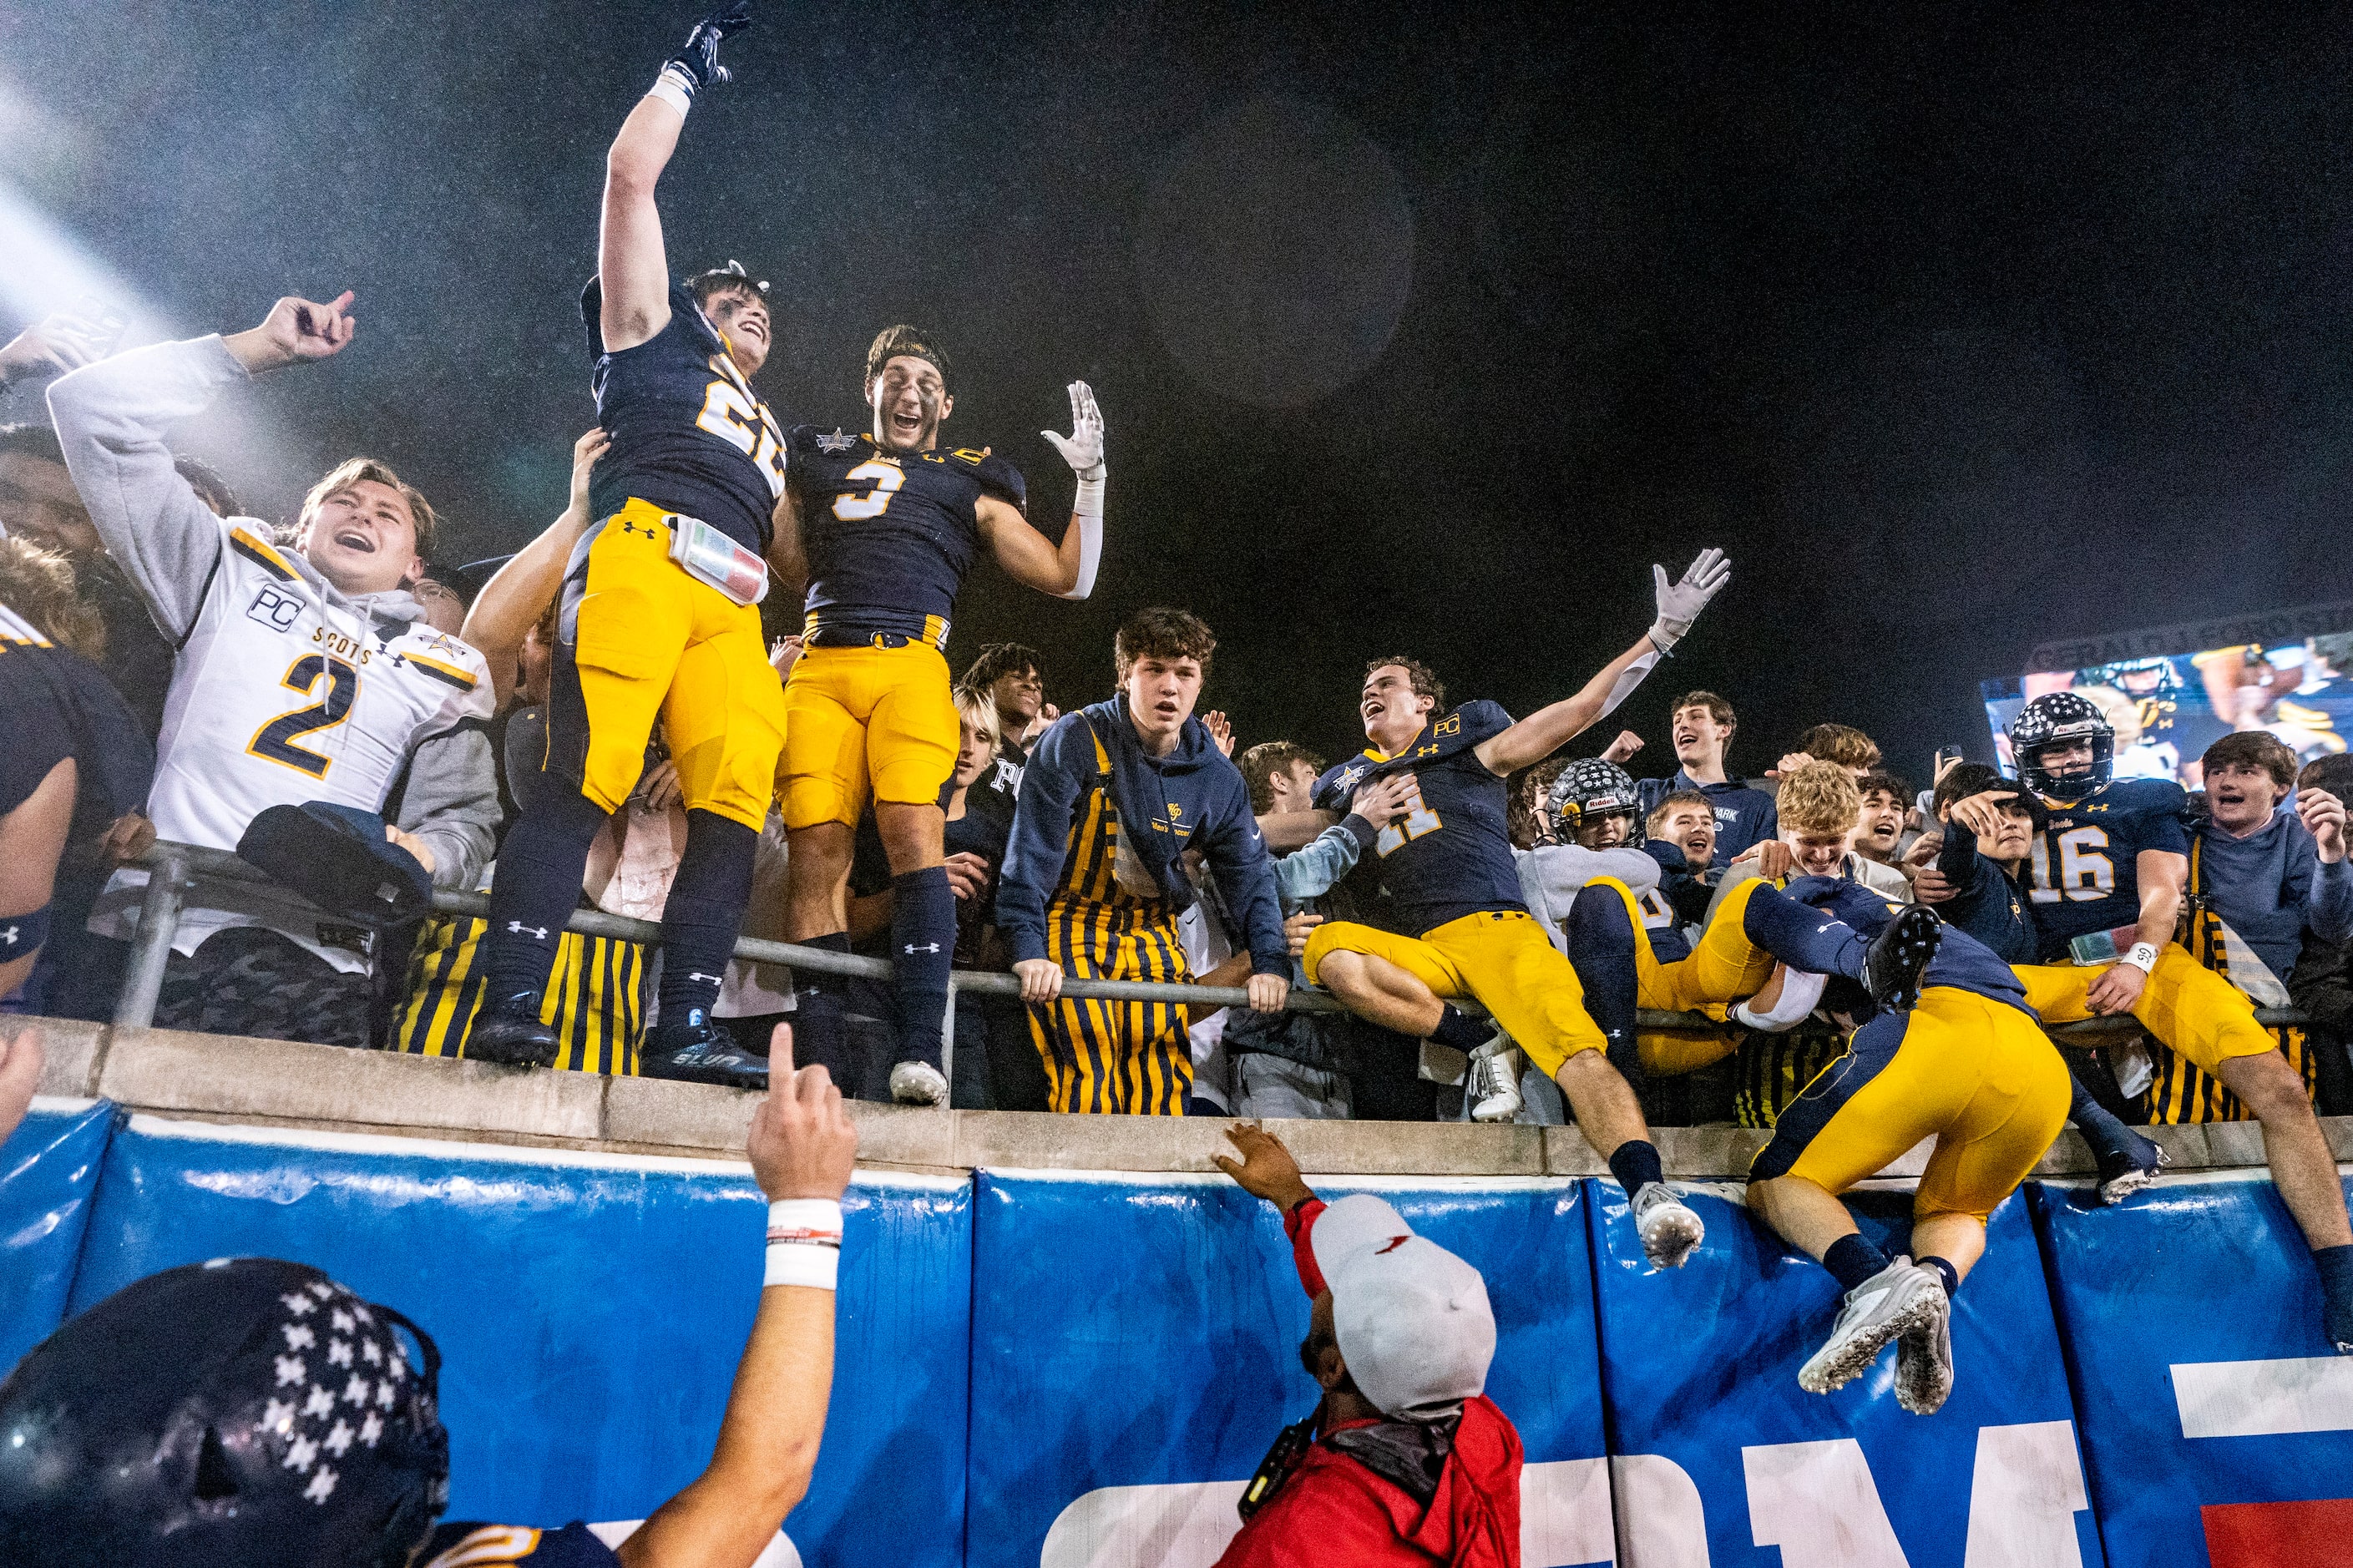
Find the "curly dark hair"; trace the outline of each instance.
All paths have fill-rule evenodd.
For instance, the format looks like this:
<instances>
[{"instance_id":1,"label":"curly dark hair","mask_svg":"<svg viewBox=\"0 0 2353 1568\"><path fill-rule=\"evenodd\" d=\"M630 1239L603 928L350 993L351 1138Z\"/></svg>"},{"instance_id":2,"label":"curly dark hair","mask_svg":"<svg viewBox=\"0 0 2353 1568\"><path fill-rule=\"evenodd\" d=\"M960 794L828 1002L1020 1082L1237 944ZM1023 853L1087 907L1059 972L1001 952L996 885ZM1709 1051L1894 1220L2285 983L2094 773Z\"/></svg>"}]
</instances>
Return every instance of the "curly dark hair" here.
<instances>
[{"instance_id":1,"label":"curly dark hair","mask_svg":"<svg viewBox=\"0 0 2353 1568\"><path fill-rule=\"evenodd\" d=\"M1168 659L1188 657L1198 661L1206 682L1217 640L1209 627L1190 611L1166 606L1153 606L1134 612L1117 629L1114 649L1116 678L1123 684L1137 658L1148 657Z\"/></svg>"},{"instance_id":2,"label":"curly dark hair","mask_svg":"<svg viewBox=\"0 0 2353 1568\"><path fill-rule=\"evenodd\" d=\"M1368 660L1363 675L1367 679L1381 668L1394 666L1406 670L1411 690L1418 695L1431 697L1434 713L1445 710L1443 684L1430 668L1419 660L1405 656L1383 656Z\"/></svg>"}]
</instances>

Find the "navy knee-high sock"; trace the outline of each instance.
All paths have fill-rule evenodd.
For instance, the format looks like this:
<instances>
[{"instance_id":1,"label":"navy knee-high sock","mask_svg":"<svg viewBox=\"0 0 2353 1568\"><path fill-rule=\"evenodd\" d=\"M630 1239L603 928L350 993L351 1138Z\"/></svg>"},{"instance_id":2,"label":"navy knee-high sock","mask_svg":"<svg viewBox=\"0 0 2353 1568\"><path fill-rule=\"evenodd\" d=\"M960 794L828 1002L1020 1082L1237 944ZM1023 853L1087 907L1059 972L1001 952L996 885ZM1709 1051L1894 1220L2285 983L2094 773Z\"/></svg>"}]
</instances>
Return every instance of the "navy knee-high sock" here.
<instances>
[{"instance_id":1,"label":"navy knee-high sock","mask_svg":"<svg viewBox=\"0 0 2353 1568\"><path fill-rule=\"evenodd\" d=\"M575 791L552 786L543 788L510 830L500 853L491 891L484 966L487 1006L494 1008L525 997L535 1006L554 963L565 921L578 905L589 846L610 815Z\"/></svg>"},{"instance_id":2,"label":"navy knee-high sock","mask_svg":"<svg viewBox=\"0 0 2353 1568\"><path fill-rule=\"evenodd\" d=\"M955 899L944 867L931 867L894 876L892 927L894 1004L898 1061L919 1061L936 1068L941 1066L948 986L957 931Z\"/></svg>"},{"instance_id":3,"label":"navy knee-high sock","mask_svg":"<svg viewBox=\"0 0 2353 1568\"><path fill-rule=\"evenodd\" d=\"M1575 897L1564 924L1568 954L1584 992L1584 1007L1606 1037L1609 1060L1630 1084L1643 1081L1636 1033L1639 984L1636 934L1622 897L1612 888L1587 887Z\"/></svg>"},{"instance_id":4,"label":"navy knee-high sock","mask_svg":"<svg viewBox=\"0 0 2353 1568\"><path fill-rule=\"evenodd\" d=\"M663 965L659 994L660 1026L663 1032L703 1026L719 995L722 981L748 903L757 837L753 828L703 809L688 812L689 827L681 860L663 910Z\"/></svg>"},{"instance_id":5,"label":"navy knee-high sock","mask_svg":"<svg viewBox=\"0 0 2353 1568\"><path fill-rule=\"evenodd\" d=\"M1749 940L1794 969L1861 980L1868 944L1860 934L1827 912L1799 902L1776 888L1763 887L1748 897L1744 915L1744 930Z\"/></svg>"},{"instance_id":6,"label":"navy knee-high sock","mask_svg":"<svg viewBox=\"0 0 2353 1568\"><path fill-rule=\"evenodd\" d=\"M2139 1165L2147 1156L2149 1142L2137 1134L2098 1102L2082 1083L2073 1079L2071 1068L2072 1100L2068 1114L2094 1152L2103 1172L2123 1164Z\"/></svg>"},{"instance_id":7,"label":"navy knee-high sock","mask_svg":"<svg viewBox=\"0 0 2353 1568\"><path fill-rule=\"evenodd\" d=\"M837 1087L850 1088L844 994L849 982L844 977L796 969L796 1009L792 1018L796 1066L826 1066ZM796 945L848 955L852 951L849 937L845 931L802 940Z\"/></svg>"}]
</instances>

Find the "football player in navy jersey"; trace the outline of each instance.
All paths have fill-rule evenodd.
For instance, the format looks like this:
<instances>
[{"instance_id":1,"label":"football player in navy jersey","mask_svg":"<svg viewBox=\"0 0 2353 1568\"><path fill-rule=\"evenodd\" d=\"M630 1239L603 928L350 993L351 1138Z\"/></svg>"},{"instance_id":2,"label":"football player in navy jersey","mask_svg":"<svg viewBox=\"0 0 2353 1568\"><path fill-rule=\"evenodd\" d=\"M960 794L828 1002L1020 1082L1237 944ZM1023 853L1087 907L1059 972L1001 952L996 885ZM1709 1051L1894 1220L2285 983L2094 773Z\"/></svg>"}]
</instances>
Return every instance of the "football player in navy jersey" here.
<instances>
[{"instance_id":1,"label":"football player in navy jersey","mask_svg":"<svg viewBox=\"0 0 2353 1568\"><path fill-rule=\"evenodd\" d=\"M427 1329L299 1262L248 1257L183 1266L135 1282L75 1317L25 1355L0 1386L0 1559L11 1568L164 1568L190 1564L305 1563L386 1568L752 1568L806 1492L818 1456L830 1396L844 1192L854 1173L858 1134L825 1070L794 1067L790 1026L778 1025L772 1046L776 1083L752 1116L745 1153L768 1206L766 1252L757 1308L706 1468L630 1532L577 1522L549 1529L438 1520L448 1502L449 1438L438 1411L439 1352ZM5 1134L20 1062L38 1070L38 1045L0 1037L0 1137ZM475 1304L446 1300L437 1310L461 1314ZM644 1440L631 1435L629 1458L646 1458Z\"/></svg>"},{"instance_id":2,"label":"football player in navy jersey","mask_svg":"<svg viewBox=\"0 0 2353 1568\"><path fill-rule=\"evenodd\" d=\"M1720 893L1691 870L1676 847L1645 839L1635 782L1612 763L1595 758L1572 763L1556 783L1546 802L1556 835L1591 850L1607 846L1635 846L1637 877L1556 850L1539 850L1521 862L1523 884L1542 894L1541 909L1581 981L1584 1006L1604 1034L1611 1062L1629 1079L1694 1072L1732 1053L1740 1042L1737 1032L1637 1031L1639 1009L1696 1014L1768 1032L1786 1031L1809 1016L1831 975L1843 975L1896 1011L1935 946L1935 916L1920 910L1902 922L1875 921L1872 930L1886 935L1877 945L1840 921L1827 921L1765 878L1745 878ZM1852 824L1859 798L1845 769L1810 763L1809 782L1828 788Z\"/></svg>"},{"instance_id":3,"label":"football player in navy jersey","mask_svg":"<svg viewBox=\"0 0 2353 1568\"><path fill-rule=\"evenodd\" d=\"M1316 805L1341 812L1367 781L1404 773L1415 782L1409 814L1377 837L1374 867L1400 931L1339 921L1318 926L1304 952L1305 973L1370 1023L1493 1060L1492 1032L1446 1004L1445 997L1473 996L1537 1066L1558 1082L1588 1141L1604 1154L1630 1198L1645 1253L1660 1268L1680 1267L1704 1234L1699 1217L1669 1191L1631 1088L1607 1060L1605 1037L1583 1007L1577 973L1527 910L1506 825L1506 774L1537 763L1616 707L1675 643L1729 576L1729 564L1711 548L1673 584L1656 567L1657 618L1649 631L1572 696L1516 722L1495 702L1477 700L1446 711L1442 688L1429 668L1408 658L1378 658L1368 667L1359 708L1370 746L1318 781ZM1488 1099L1492 1068L1473 1077L1465 1098Z\"/></svg>"},{"instance_id":4,"label":"football player in navy jersey","mask_svg":"<svg viewBox=\"0 0 2353 1568\"><path fill-rule=\"evenodd\" d=\"M2017 969L2033 1009L2051 1024L2129 1012L2164 1044L2231 1089L2261 1121L2274 1184L2314 1252L2324 1287L2326 1337L2339 1352L2353 1352L2353 1232L2335 1162L2299 1075L2255 1018L2251 1000L2174 941L2189 873L2184 792L2170 781L2112 779L2115 731L2096 706L2072 691L2035 697L2015 720L2010 734L2022 783L2041 797L2049 815L2031 850L2031 893L2043 963Z\"/></svg>"},{"instance_id":5,"label":"football player in navy jersey","mask_svg":"<svg viewBox=\"0 0 2353 1568\"><path fill-rule=\"evenodd\" d=\"M1986 1248L1986 1218L2032 1170L2065 1123L2072 1088L2068 1071L2029 1006L2018 977L1991 950L1914 905L1894 903L1856 882L1805 876L1789 883L1788 896L1873 936L1920 921L1936 940L1913 1009L1878 1012L1846 982L1833 980L1825 1004L1860 1023L1849 1052L1821 1072L1783 1112L1749 1173L1748 1207L1782 1237L1822 1262L1845 1291L1831 1336L1801 1367L1798 1382L1808 1393L1829 1394L1866 1371L1893 1340L1900 1344L1893 1390L1905 1411L1933 1415L1952 1390L1951 1298ZM1892 1258L1862 1236L1839 1195L1932 1136L1936 1142L1915 1191L1910 1257Z\"/></svg>"},{"instance_id":6,"label":"football player in navy jersey","mask_svg":"<svg viewBox=\"0 0 2353 1568\"><path fill-rule=\"evenodd\" d=\"M1091 594L1100 555L1105 474L1103 420L1086 383L1070 384L1073 435L1041 432L1075 470L1078 498L1059 546L1029 523L1021 473L986 447L945 447L940 434L955 405L952 362L934 336L902 324L881 331L868 352L863 386L871 423L863 432L802 426L792 431L790 481L778 514L778 570L787 583L807 583L805 651L786 689L786 733L780 783L787 834L787 937L797 943L849 952L847 889L858 822L870 799L892 874L892 956L898 1058L890 1076L893 1099L909 1103L945 1104L941 1050L957 920L944 860L942 789L954 771L960 733L944 647L962 580L985 553L1023 584L1074 601ZM810 1059L839 1065L843 1052L841 982L803 970L797 1015Z\"/></svg>"},{"instance_id":7,"label":"football player in navy jersey","mask_svg":"<svg viewBox=\"0 0 2353 1568\"><path fill-rule=\"evenodd\" d=\"M773 796L786 709L755 608L768 587L764 560L786 463L780 426L750 386L773 342L762 286L733 267L681 287L670 277L655 191L697 92L731 76L717 61L721 40L750 24L747 0L702 20L627 118L607 155L597 274L581 299L600 420L612 443L590 478L590 524L571 552L561 592L543 767L552 787L538 789L502 845L491 896L486 998L463 1049L476 1058L544 1066L554 1062L560 1040L543 1016L543 993L593 838L635 787L659 717L688 813L688 840L664 910L659 1024L639 1055L644 1074L751 1088L765 1084L766 1064L738 1049L710 1016L749 899L754 847Z\"/></svg>"}]
</instances>

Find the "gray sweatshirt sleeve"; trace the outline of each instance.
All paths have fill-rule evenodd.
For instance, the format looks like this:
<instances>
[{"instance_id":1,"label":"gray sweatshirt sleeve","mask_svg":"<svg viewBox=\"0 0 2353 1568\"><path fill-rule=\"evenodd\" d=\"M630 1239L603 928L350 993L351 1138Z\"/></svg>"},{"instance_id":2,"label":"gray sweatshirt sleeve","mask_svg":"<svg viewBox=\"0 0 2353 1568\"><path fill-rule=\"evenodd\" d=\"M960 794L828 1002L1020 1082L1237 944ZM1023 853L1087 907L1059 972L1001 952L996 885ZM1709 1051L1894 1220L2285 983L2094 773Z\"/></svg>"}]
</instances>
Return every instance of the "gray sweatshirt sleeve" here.
<instances>
[{"instance_id":1,"label":"gray sweatshirt sleeve","mask_svg":"<svg viewBox=\"0 0 2353 1568\"><path fill-rule=\"evenodd\" d=\"M160 629L176 642L185 640L196 618L223 545L220 523L175 469L162 431L168 423L202 412L220 388L249 379L216 334L204 339L154 344L85 366L56 381L47 391L47 405L74 483L110 555L141 590Z\"/></svg>"},{"instance_id":2,"label":"gray sweatshirt sleeve","mask_svg":"<svg viewBox=\"0 0 2353 1568\"><path fill-rule=\"evenodd\" d=\"M2353 940L2353 856L2331 864L2318 862L2316 851L2306 921L2308 931L2322 943L2336 945Z\"/></svg>"},{"instance_id":3,"label":"gray sweatshirt sleeve","mask_svg":"<svg viewBox=\"0 0 2353 1568\"><path fill-rule=\"evenodd\" d=\"M415 747L396 826L427 842L435 857L434 886L447 889L474 889L493 851L495 828L501 815L491 745L485 728L470 720L452 730L427 738Z\"/></svg>"},{"instance_id":4,"label":"gray sweatshirt sleeve","mask_svg":"<svg viewBox=\"0 0 2353 1568\"><path fill-rule=\"evenodd\" d=\"M1277 891L1286 912L1326 892L1353 868L1364 849L1371 846L1377 835L1366 818L1352 814L1297 851L1273 860Z\"/></svg>"}]
</instances>

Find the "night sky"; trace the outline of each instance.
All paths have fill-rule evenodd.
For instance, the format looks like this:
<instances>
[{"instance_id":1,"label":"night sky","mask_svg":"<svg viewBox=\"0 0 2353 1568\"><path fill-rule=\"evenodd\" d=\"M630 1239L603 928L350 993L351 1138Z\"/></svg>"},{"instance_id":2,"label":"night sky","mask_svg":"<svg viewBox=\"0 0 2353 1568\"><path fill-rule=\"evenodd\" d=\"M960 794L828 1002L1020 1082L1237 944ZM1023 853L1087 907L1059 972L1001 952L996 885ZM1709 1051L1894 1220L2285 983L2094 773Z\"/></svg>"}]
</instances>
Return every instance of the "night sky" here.
<instances>
[{"instance_id":1,"label":"night sky","mask_svg":"<svg viewBox=\"0 0 2353 1568\"><path fill-rule=\"evenodd\" d=\"M961 373L950 436L1012 457L1051 533L1067 514L1071 478L1037 430L1067 425L1066 381L1092 381L1110 427L1109 542L1092 601L1060 605L982 567L963 594L950 660L1008 636L1039 646L1065 707L1104 692L1117 618L1152 601L1193 606L1222 638L1207 702L1231 710L1244 743L1282 736L1352 751L1356 677L1367 655L1409 650L1518 713L1572 690L1649 623L1650 565L1722 545L1735 583L1622 716L1651 741L1635 771L1666 771L1666 699L1707 685L1740 707L1734 769L1760 772L1810 722L1859 723L1915 775L1941 741L1989 752L1976 687L2048 638L2315 601L2353 592L2343 520L2353 493L2347 188L2353 24L2319 9L2159 26L2127 11L2025 20L2002 8L1875 7L1695 19L1646 7L812 5L762 2L762 24L726 47L739 80L704 95L660 192L674 271L738 258L772 283L781 342L761 385L784 420L859 427L861 353L877 328L904 319L941 333ZM510 549L560 510L570 440L593 419L575 296L592 267L604 147L697 8L639 4L375 6L0 2L0 188L134 289L161 336L249 326L279 293L359 291L357 343L330 365L282 374L235 400L279 433L273 444L207 420L185 445L223 462L254 511L283 517L332 459L360 450L389 459L440 507L453 561ZM34 299L0 254L0 330L72 299Z\"/></svg>"}]
</instances>

